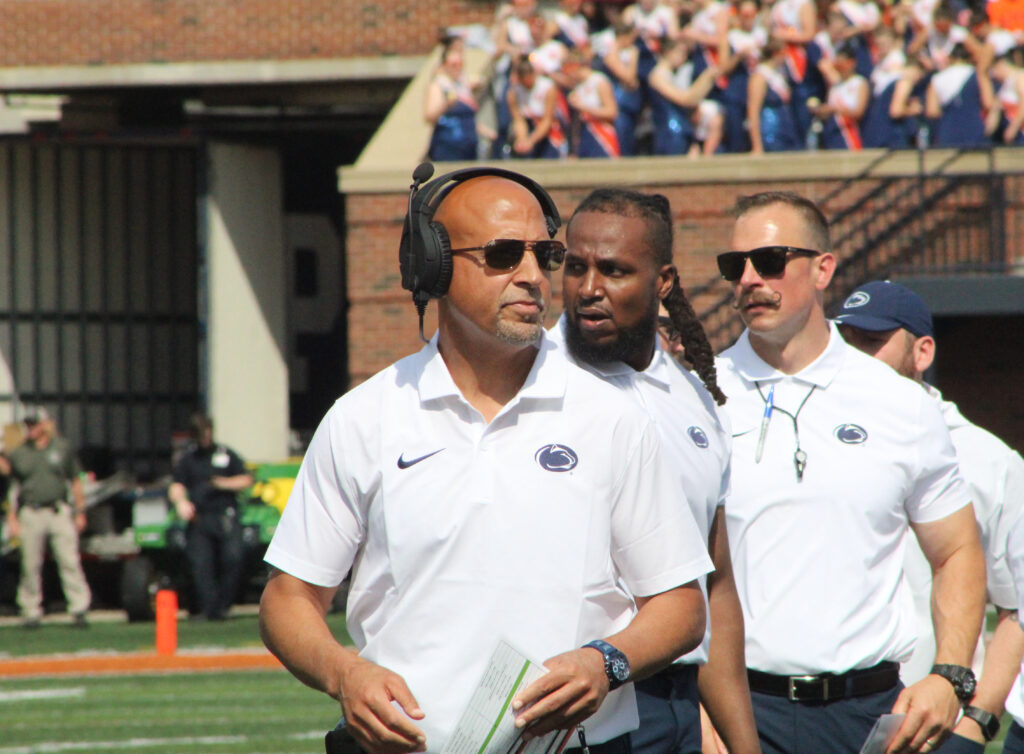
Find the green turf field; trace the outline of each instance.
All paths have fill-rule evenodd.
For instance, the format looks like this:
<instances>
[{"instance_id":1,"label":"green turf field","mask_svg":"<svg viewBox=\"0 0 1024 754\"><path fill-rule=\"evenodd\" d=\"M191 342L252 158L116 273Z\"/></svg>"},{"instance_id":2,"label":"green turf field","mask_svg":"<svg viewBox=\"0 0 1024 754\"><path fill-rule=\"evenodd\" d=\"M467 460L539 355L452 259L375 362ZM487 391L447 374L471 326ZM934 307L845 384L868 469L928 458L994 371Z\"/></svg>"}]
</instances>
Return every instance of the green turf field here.
<instances>
[{"instance_id":1,"label":"green turf field","mask_svg":"<svg viewBox=\"0 0 1024 754\"><path fill-rule=\"evenodd\" d=\"M323 734L335 725L339 716L339 706L327 696L303 686L285 671L242 671L230 673L211 673L0 680L0 754L34 754L38 752L247 752L323 752Z\"/></svg>"},{"instance_id":2,"label":"green turf field","mask_svg":"<svg viewBox=\"0 0 1024 754\"><path fill-rule=\"evenodd\" d=\"M155 627L153 623L93 622L87 630L77 629L61 624L48 624L36 630L29 631L16 624L0 627L0 658L88 652L134 652L155 651ZM237 649L261 647L256 615L243 615L219 622L198 623L183 620L178 623L178 645L181 650L210 648ZM344 614L329 614L327 621L335 636L344 644L352 644L345 628Z\"/></svg>"},{"instance_id":3,"label":"green turf field","mask_svg":"<svg viewBox=\"0 0 1024 754\"><path fill-rule=\"evenodd\" d=\"M0 754L40 754L52 752L269 752L323 752L323 735L336 724L340 711L333 700L302 685L285 671L240 671L98 676L63 676L41 679L0 679ZM153 651L154 624L96 623L85 631L62 625L48 625L36 631L27 631L16 625L0 627L0 658L61 654ZM228 650L261 647L255 615L247 615L216 623L179 623L179 646L182 650L216 648ZM343 643L351 644L341 613L327 616L333 632ZM1000 754L1009 719L1007 715L999 740L986 747L985 754Z\"/></svg>"}]
</instances>

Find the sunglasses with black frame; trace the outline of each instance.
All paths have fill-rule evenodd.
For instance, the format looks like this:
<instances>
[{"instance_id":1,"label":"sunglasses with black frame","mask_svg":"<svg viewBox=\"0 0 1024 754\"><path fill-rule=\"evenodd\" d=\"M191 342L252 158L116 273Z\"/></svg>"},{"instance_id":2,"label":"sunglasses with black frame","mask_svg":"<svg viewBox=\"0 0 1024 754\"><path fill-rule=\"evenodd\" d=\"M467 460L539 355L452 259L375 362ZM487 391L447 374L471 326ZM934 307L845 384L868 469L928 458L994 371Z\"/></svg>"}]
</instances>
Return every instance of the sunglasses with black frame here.
<instances>
[{"instance_id":1,"label":"sunglasses with black frame","mask_svg":"<svg viewBox=\"0 0 1024 754\"><path fill-rule=\"evenodd\" d=\"M762 276L773 276L782 274L791 255L814 256L821 255L820 251L784 245L772 245L756 248L745 252L737 251L726 252L718 255L717 262L720 273L725 280L731 282L736 282L742 277L745 266L746 260L749 259L756 272Z\"/></svg>"},{"instance_id":2,"label":"sunglasses with black frame","mask_svg":"<svg viewBox=\"0 0 1024 754\"><path fill-rule=\"evenodd\" d=\"M482 251L484 260L487 266L498 271L507 271L515 269L521 262L526 252L531 251L536 257L538 265L542 270L554 271L560 268L564 260L567 247L559 240L544 240L528 241L517 239L495 239L482 246L451 249L452 254L467 252Z\"/></svg>"},{"instance_id":3,"label":"sunglasses with black frame","mask_svg":"<svg viewBox=\"0 0 1024 754\"><path fill-rule=\"evenodd\" d=\"M658 318L658 328L667 340L672 341L681 337L681 334L669 316L659 315Z\"/></svg>"}]
</instances>

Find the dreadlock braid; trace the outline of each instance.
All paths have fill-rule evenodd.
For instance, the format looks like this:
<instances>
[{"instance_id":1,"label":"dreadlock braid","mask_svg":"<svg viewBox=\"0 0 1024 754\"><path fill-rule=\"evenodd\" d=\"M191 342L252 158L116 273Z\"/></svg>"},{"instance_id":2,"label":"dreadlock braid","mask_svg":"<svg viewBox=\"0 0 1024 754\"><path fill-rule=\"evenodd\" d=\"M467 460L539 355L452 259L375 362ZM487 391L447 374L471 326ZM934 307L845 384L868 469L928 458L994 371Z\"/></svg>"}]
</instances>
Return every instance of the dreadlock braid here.
<instances>
[{"instance_id":1,"label":"dreadlock braid","mask_svg":"<svg viewBox=\"0 0 1024 754\"><path fill-rule=\"evenodd\" d=\"M668 294L663 300L663 304L681 337L681 343L685 349L684 357L692 366L703 383L718 405L724 405L727 399L717 384L717 377L713 351L702 325L676 277Z\"/></svg>"}]
</instances>

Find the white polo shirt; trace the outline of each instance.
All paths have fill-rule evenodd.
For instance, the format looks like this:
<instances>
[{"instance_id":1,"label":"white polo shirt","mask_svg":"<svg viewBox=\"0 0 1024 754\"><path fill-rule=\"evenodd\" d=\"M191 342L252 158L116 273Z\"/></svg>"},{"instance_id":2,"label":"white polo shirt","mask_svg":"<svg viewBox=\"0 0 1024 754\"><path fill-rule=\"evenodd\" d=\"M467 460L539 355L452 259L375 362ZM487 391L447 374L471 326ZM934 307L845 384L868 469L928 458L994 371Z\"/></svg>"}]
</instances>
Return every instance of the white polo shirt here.
<instances>
[{"instance_id":1,"label":"white polo shirt","mask_svg":"<svg viewBox=\"0 0 1024 754\"><path fill-rule=\"evenodd\" d=\"M799 373L786 376L755 355L747 332L719 358L718 375L733 433L732 484L726 511L736 582L745 619L747 665L757 670L784 675L840 672L908 658L916 635L912 598L903 578L903 553L911 522L923 523L941 519L970 503L938 405L916 383L903 378L881 362L847 345L833 323L826 351ZM760 464L754 461L765 403L756 387L766 396L774 384L774 408ZM797 447L794 422L782 410L798 416L798 436L807 464L799 482L793 457Z\"/></svg>"},{"instance_id":2,"label":"white polo shirt","mask_svg":"<svg viewBox=\"0 0 1024 754\"><path fill-rule=\"evenodd\" d=\"M1018 604L1024 604L1024 516L1020 516L1011 528L1007 543L1008 561L1010 570L1014 580ZM1005 709L1013 718L1018 725L1024 726L1024 659L1022 659L1021 668L1006 700ZM1018 622L1024 631L1024 613L1018 612Z\"/></svg>"},{"instance_id":3,"label":"white polo shirt","mask_svg":"<svg viewBox=\"0 0 1024 754\"><path fill-rule=\"evenodd\" d=\"M638 372L623 362L606 362L597 364L575 361L565 345L565 314L549 333L575 362L636 399L657 428L662 451L682 493L679 502L687 502L706 543L715 513L728 491L731 448L731 436L710 394L698 378L685 369L657 344L653 359L645 370ZM712 627L709 619L702 644L677 661L692 664L705 664L708 660L708 649ZM707 610L706 576L699 579Z\"/></svg>"},{"instance_id":4,"label":"white polo shirt","mask_svg":"<svg viewBox=\"0 0 1024 754\"><path fill-rule=\"evenodd\" d=\"M697 579L712 568L702 537L662 463L655 430L643 413L611 386L571 364L546 337L523 387L489 424L460 394L433 342L345 395L330 409L311 442L265 560L280 569L315 585L334 586L353 568L347 611L349 631L362 656L402 675L427 716L421 723L429 751L441 751L501 637L540 661L623 629L635 614L631 594L651 596ZM631 684L613 692L587 724L588 740L599 743L634 729L639 723Z\"/></svg>"},{"instance_id":5,"label":"white polo shirt","mask_svg":"<svg viewBox=\"0 0 1024 754\"><path fill-rule=\"evenodd\" d=\"M1019 454L994 435L963 418L955 403L943 400L941 393L929 384L925 388L938 403L954 444L961 473L968 487L986 559L987 593L989 602L999 607L1012 610L1017 608L1018 603L1008 563L1006 545L1010 527L1020 515L1024 502L1024 461ZM918 639L912 657L901 666L901 678L908 685L927 676L933 663L936 649L930 606L932 576L930 567L915 538L910 538L906 552L905 573L914 597L917 615ZM972 666L980 674L984 659L984 640L980 638Z\"/></svg>"}]
</instances>

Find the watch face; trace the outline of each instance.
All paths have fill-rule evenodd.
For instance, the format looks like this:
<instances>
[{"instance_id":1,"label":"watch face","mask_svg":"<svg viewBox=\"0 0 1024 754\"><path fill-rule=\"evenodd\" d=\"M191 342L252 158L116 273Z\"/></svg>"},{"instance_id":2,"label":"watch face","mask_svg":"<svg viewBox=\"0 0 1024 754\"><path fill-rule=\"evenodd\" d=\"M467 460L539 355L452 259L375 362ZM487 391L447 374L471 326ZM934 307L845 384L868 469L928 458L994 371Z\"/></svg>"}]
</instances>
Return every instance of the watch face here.
<instances>
[{"instance_id":1,"label":"watch face","mask_svg":"<svg viewBox=\"0 0 1024 754\"><path fill-rule=\"evenodd\" d=\"M962 698L973 698L977 683L973 673L969 672L963 674L959 681L958 696Z\"/></svg>"},{"instance_id":2,"label":"watch face","mask_svg":"<svg viewBox=\"0 0 1024 754\"><path fill-rule=\"evenodd\" d=\"M629 679L630 672L628 664L624 659L616 658L611 661L610 668L613 676L619 681L624 682Z\"/></svg>"}]
</instances>

